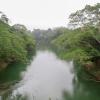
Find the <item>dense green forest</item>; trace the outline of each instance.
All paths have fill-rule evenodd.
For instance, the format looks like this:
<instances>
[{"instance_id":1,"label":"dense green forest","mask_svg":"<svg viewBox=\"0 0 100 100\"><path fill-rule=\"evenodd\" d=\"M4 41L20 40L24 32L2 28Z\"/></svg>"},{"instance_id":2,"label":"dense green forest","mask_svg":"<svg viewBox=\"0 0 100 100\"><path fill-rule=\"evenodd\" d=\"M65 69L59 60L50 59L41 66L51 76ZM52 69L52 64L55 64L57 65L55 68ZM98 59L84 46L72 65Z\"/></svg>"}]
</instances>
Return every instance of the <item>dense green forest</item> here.
<instances>
[{"instance_id":1,"label":"dense green forest","mask_svg":"<svg viewBox=\"0 0 100 100\"><path fill-rule=\"evenodd\" d=\"M71 14L69 17L70 20L68 25L70 29L67 29L66 27L66 32L64 32L59 36L51 41L51 44L58 48L58 52L57 54L63 59L69 60L73 60L73 61L77 62L83 66L81 67L84 67L88 73L94 77L98 80L100 80L99 76L100 76L100 57L100 5L99 3L93 6L87 5L86 5L84 9L76 11L76 12Z\"/></svg>"},{"instance_id":2,"label":"dense green forest","mask_svg":"<svg viewBox=\"0 0 100 100\"><path fill-rule=\"evenodd\" d=\"M34 53L35 49L35 41L33 37L30 35L32 35L30 31L28 31L26 27L23 25L18 24L12 25L14 26L9 25L9 20L5 14L1 12L2 14L0 20L0 69L4 68L8 66L8 64L10 64L14 62L18 62L27 63L28 61L29 56L28 58L28 56Z\"/></svg>"}]
</instances>

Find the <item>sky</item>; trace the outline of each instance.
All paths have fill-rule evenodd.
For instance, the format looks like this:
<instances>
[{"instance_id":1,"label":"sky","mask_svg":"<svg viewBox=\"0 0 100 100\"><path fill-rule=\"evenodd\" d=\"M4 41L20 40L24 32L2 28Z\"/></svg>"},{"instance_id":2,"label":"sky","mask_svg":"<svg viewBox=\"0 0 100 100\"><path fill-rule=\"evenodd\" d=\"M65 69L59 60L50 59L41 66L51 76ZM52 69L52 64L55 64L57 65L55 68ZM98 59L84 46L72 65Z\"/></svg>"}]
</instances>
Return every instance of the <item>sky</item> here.
<instances>
[{"instance_id":1,"label":"sky","mask_svg":"<svg viewBox=\"0 0 100 100\"><path fill-rule=\"evenodd\" d=\"M68 17L69 15L77 10L84 8L85 5L88 4L92 5L98 3L100 3L100 0L0 0L0 11L4 12L8 17L11 21L12 24L18 24L16 23L23 24L28 27L27 28L32 30L33 29L39 28L42 29L46 29L56 27L60 27L62 26L67 27L68 19Z\"/></svg>"}]
</instances>

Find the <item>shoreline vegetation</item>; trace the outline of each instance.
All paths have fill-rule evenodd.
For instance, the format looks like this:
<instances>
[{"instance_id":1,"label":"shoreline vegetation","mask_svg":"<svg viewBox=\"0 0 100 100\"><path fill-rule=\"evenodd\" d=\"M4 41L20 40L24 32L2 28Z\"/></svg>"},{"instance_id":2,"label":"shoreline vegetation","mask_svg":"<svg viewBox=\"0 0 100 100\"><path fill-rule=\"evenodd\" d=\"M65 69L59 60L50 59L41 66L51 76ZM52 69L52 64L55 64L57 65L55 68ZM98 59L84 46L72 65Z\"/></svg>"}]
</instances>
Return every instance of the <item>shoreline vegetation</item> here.
<instances>
[{"instance_id":1,"label":"shoreline vegetation","mask_svg":"<svg viewBox=\"0 0 100 100\"><path fill-rule=\"evenodd\" d=\"M58 53L58 54L62 59L69 60L74 60L72 61L77 62L82 65L80 67L79 69L82 71L83 69L86 73L87 74L93 78L90 80L93 80L97 82L100 82L100 3L95 4L97 5L93 5L95 6L86 5L84 9L76 11L76 12L71 14L69 17L70 21L69 20L69 25L71 29L66 29L66 32L63 32L62 35L58 36L57 38L50 42L57 48L61 50ZM85 77L85 74L84 76L81 77ZM78 69L77 67L76 69Z\"/></svg>"},{"instance_id":2,"label":"shoreline vegetation","mask_svg":"<svg viewBox=\"0 0 100 100\"><path fill-rule=\"evenodd\" d=\"M33 37L31 33L31 31L27 30L27 29L24 25L18 24L16 24L12 26L9 25L9 20L5 14L1 12L2 16L1 14L0 23L0 70L4 69L10 64L16 62L28 63L29 59L28 60L29 56L30 56L34 55L35 49L35 39Z\"/></svg>"},{"instance_id":3,"label":"shoreline vegetation","mask_svg":"<svg viewBox=\"0 0 100 100\"><path fill-rule=\"evenodd\" d=\"M100 3L98 3L93 6L89 5L86 5L85 8L84 8L73 13L69 15L69 21L68 28L62 27L60 27L52 29L45 30L35 29L32 32L27 29L24 25L16 24L12 26L9 25L9 20L6 15L1 12L0 13L2 14L0 20L0 69L3 69L7 67L10 63L14 62L18 62L27 63L29 60L30 56L34 55L35 49L38 48L46 48L48 47L56 51L57 55L61 58L65 60L73 60L74 62L78 62L80 66L79 65L80 68L77 67L76 69L81 69L78 71L80 71L84 70L88 75L90 77L95 81L96 81L100 82ZM86 77L87 75L86 76L84 75L83 77ZM54 47L55 49L55 50L53 49Z\"/></svg>"}]
</instances>

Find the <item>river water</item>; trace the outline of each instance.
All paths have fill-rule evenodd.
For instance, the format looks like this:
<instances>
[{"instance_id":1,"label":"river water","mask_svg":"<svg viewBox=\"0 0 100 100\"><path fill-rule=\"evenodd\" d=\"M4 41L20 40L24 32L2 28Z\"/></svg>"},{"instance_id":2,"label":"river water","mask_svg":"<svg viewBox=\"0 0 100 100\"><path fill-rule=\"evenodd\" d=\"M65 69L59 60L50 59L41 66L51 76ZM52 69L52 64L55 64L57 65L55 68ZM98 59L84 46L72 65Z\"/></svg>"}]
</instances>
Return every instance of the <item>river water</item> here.
<instances>
[{"instance_id":1,"label":"river water","mask_svg":"<svg viewBox=\"0 0 100 100\"><path fill-rule=\"evenodd\" d=\"M97 87L99 89L95 89L96 87L94 88L95 84L92 85L88 84L90 86L85 86L84 84L80 83L78 83L77 78L78 77L75 77L73 62L71 61L68 62L60 59L52 52L50 51L38 51L36 54L36 55L33 60L28 66L24 67L21 66L11 67L5 71L0 75L0 82L3 82L3 85L0 86L0 89L2 89L0 92L1 98L1 100L65 100L63 99L68 100L100 100L99 91L100 86ZM12 81L13 83L15 80L19 80L18 81L14 83L14 84L3 89L2 88L2 86L6 86L4 85L5 83L7 84ZM9 72L10 69L10 74ZM87 89L88 88L90 89Z\"/></svg>"}]
</instances>

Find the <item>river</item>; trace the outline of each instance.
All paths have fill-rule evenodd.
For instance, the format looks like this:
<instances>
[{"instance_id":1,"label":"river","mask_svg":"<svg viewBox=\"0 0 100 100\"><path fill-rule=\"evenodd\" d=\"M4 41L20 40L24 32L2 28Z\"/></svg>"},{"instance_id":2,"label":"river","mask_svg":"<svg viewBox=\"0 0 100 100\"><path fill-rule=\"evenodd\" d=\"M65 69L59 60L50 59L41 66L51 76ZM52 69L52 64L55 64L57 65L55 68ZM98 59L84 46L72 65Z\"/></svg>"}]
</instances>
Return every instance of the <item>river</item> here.
<instances>
[{"instance_id":1,"label":"river","mask_svg":"<svg viewBox=\"0 0 100 100\"><path fill-rule=\"evenodd\" d=\"M1 86L0 87L4 86L4 84L8 84L10 82L8 81L13 82L16 80L18 81L14 83L9 86L8 86L0 91L1 99L2 100L65 100L63 99L70 100L99 100L100 96L99 97L100 86L94 88L93 86L96 84L91 85L87 84L90 86L85 86L83 82L83 84L78 82L74 72L74 66L72 61L65 61L58 58L55 53L52 52L47 50L48 51L37 51L36 55L32 61L29 65L25 67L21 66L11 67L5 71L4 70L0 76L0 82L2 82ZM10 69L12 71L12 73L8 73ZM2 77L3 75L3 79Z\"/></svg>"}]
</instances>

